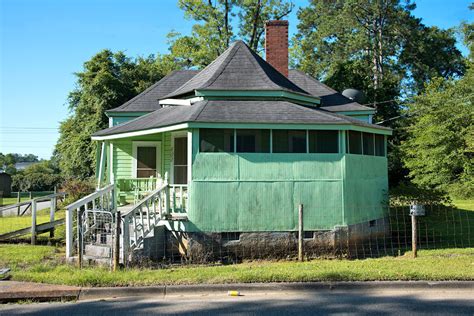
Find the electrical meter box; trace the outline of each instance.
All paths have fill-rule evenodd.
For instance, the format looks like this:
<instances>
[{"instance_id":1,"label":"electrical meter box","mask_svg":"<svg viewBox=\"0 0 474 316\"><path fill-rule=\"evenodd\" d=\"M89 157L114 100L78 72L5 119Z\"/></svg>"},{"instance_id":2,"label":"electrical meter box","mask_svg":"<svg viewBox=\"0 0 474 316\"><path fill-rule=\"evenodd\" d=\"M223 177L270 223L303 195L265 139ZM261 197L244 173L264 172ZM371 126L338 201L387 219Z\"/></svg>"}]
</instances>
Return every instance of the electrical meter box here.
<instances>
[{"instance_id":1,"label":"electrical meter box","mask_svg":"<svg viewBox=\"0 0 474 316\"><path fill-rule=\"evenodd\" d=\"M424 206L419 204L413 203L410 206L410 215L417 216L424 216L425 214L425 210Z\"/></svg>"}]
</instances>

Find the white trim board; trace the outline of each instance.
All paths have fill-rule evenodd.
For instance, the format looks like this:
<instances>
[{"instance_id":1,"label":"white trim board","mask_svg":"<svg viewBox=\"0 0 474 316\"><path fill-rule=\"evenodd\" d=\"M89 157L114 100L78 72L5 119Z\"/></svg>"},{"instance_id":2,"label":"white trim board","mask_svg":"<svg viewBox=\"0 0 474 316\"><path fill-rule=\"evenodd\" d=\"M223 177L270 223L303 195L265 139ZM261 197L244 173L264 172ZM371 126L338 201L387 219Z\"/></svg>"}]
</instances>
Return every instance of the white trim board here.
<instances>
[{"instance_id":1,"label":"white trim board","mask_svg":"<svg viewBox=\"0 0 474 316\"><path fill-rule=\"evenodd\" d=\"M137 147L155 147L156 149L156 165L157 171L161 176L163 179L164 175L162 174L161 157L161 141L133 141L132 144L132 170L131 177L133 178L137 178Z\"/></svg>"},{"instance_id":2,"label":"white trim board","mask_svg":"<svg viewBox=\"0 0 474 316\"><path fill-rule=\"evenodd\" d=\"M146 130L130 132L118 134L109 135L105 136L92 136L91 139L96 141L105 140L117 139L124 138L139 136L154 134L166 132L170 131L174 131L188 128L189 124L187 123L182 123L184 124L180 124L166 127L150 129Z\"/></svg>"},{"instance_id":3,"label":"white trim board","mask_svg":"<svg viewBox=\"0 0 474 316\"><path fill-rule=\"evenodd\" d=\"M171 184L174 184L174 142L175 138L186 138L187 136L187 131L179 131L171 133L171 148L170 167L170 180L169 180ZM188 176L189 178L189 174L188 172ZM188 177L188 181L189 183L189 179Z\"/></svg>"}]
</instances>

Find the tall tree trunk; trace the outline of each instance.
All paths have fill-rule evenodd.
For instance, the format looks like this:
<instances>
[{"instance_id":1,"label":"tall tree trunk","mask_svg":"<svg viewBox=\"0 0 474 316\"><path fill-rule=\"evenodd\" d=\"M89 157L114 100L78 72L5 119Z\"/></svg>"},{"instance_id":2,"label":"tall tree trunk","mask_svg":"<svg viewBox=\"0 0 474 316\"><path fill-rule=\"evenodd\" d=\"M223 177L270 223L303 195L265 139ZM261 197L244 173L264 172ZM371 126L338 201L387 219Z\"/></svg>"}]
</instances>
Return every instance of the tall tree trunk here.
<instances>
[{"instance_id":1,"label":"tall tree trunk","mask_svg":"<svg viewBox=\"0 0 474 316\"><path fill-rule=\"evenodd\" d=\"M259 23L261 4L261 0L258 0L255 8L255 12L253 21L252 26L252 30L251 37L249 42L249 46L255 51L256 51L258 46L257 31Z\"/></svg>"}]
</instances>

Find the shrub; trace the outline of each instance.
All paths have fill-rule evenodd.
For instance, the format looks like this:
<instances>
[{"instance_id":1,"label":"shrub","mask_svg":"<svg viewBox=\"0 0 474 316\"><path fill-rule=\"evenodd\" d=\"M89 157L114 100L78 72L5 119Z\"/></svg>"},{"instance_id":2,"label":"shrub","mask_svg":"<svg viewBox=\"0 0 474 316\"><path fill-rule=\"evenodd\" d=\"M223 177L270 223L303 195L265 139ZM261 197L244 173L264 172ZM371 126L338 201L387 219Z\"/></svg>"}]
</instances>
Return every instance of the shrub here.
<instances>
[{"instance_id":1,"label":"shrub","mask_svg":"<svg viewBox=\"0 0 474 316\"><path fill-rule=\"evenodd\" d=\"M12 177L12 184L13 190L22 191L52 191L56 185L58 185L61 181L61 176L53 169L48 161L42 161L29 166L24 170L19 172Z\"/></svg>"},{"instance_id":2,"label":"shrub","mask_svg":"<svg viewBox=\"0 0 474 316\"><path fill-rule=\"evenodd\" d=\"M66 205L71 203L93 192L95 188L94 187L94 179L79 180L81 179L72 179L72 178L63 182L61 189L61 191L65 191L67 195L65 203Z\"/></svg>"},{"instance_id":3,"label":"shrub","mask_svg":"<svg viewBox=\"0 0 474 316\"><path fill-rule=\"evenodd\" d=\"M452 202L447 192L437 189L423 188L410 183L406 184L402 183L396 187L390 189L389 194L389 198L390 206L406 206L411 204L411 202L415 201L419 204L428 205L451 205Z\"/></svg>"}]
</instances>

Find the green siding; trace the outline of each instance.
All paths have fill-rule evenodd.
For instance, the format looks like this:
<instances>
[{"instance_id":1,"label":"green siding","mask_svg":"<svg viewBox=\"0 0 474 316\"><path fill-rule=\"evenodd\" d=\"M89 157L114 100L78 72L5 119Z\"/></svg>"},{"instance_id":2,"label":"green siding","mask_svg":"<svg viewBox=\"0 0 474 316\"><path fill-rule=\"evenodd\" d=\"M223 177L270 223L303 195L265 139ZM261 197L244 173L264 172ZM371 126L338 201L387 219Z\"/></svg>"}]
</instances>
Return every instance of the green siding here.
<instances>
[{"instance_id":1,"label":"green siding","mask_svg":"<svg viewBox=\"0 0 474 316\"><path fill-rule=\"evenodd\" d=\"M387 167L387 157L355 155L347 154L344 159L345 163L345 192L344 196L345 204L345 224L350 225L384 217L387 211L384 203L387 199L388 184Z\"/></svg>"},{"instance_id":2,"label":"green siding","mask_svg":"<svg viewBox=\"0 0 474 316\"><path fill-rule=\"evenodd\" d=\"M190 208L188 215L194 229L204 231L287 231L296 229L298 204L302 203L305 207L305 230L328 229L342 223L342 154L243 154L221 153L198 153L193 164L193 179L191 185Z\"/></svg>"}]
</instances>

